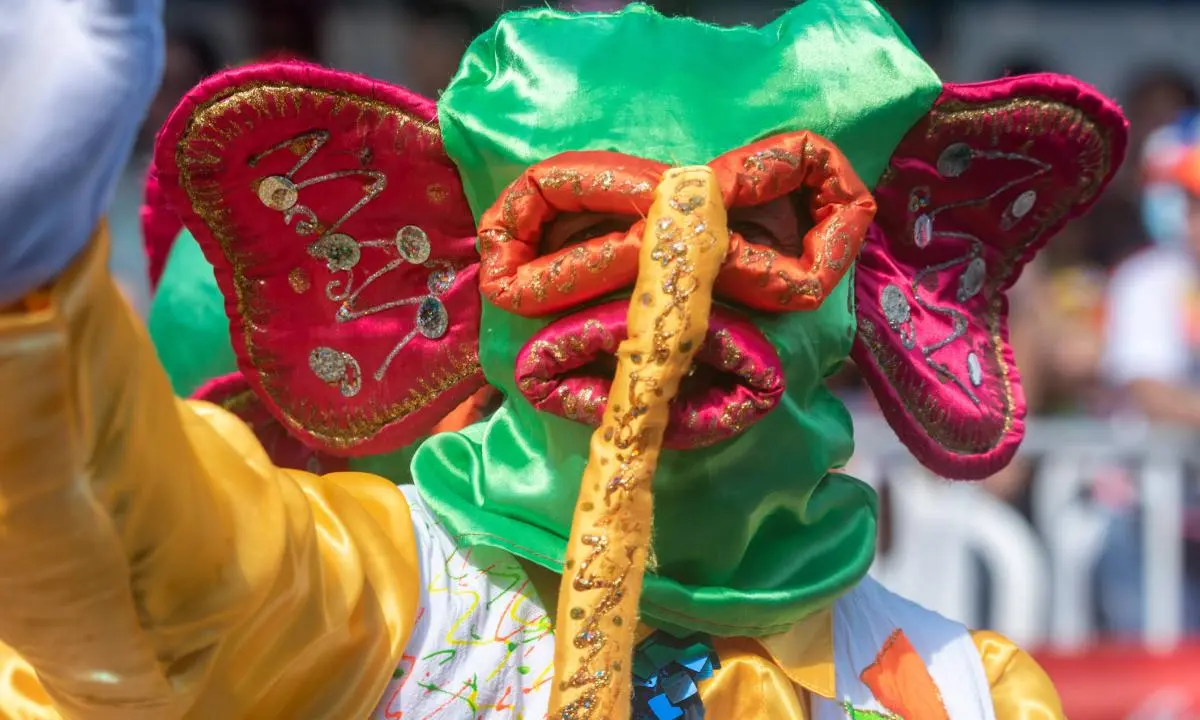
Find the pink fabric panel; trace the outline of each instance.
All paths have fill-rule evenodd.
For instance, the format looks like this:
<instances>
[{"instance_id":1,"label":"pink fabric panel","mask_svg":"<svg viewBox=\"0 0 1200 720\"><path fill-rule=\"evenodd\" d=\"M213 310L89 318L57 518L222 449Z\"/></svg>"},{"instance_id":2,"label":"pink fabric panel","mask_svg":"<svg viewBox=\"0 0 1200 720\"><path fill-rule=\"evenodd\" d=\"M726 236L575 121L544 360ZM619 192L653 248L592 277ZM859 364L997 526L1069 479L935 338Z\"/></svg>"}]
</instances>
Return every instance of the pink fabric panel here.
<instances>
[{"instance_id":1,"label":"pink fabric panel","mask_svg":"<svg viewBox=\"0 0 1200 720\"><path fill-rule=\"evenodd\" d=\"M345 456L385 453L416 440L484 384L478 358L480 299L474 225L455 167L443 150L433 102L382 82L297 62L283 62L232 69L206 80L185 98L160 133L155 158L160 187L213 264L223 293L241 370L266 407L289 430L314 449Z\"/></svg>"},{"instance_id":2,"label":"pink fabric panel","mask_svg":"<svg viewBox=\"0 0 1200 720\"><path fill-rule=\"evenodd\" d=\"M148 273L152 291L156 290L175 240L184 226L178 215L168 202L159 182L155 168L149 170L146 180L144 200L140 215L144 246L148 261Z\"/></svg>"},{"instance_id":3,"label":"pink fabric panel","mask_svg":"<svg viewBox=\"0 0 1200 720\"><path fill-rule=\"evenodd\" d=\"M1025 402L1008 338L1006 293L1029 260L1064 223L1086 210L1105 188L1125 156L1127 124L1119 109L1095 90L1072 79L1053 75L1032 75L970 85L947 85L933 110L905 136L875 191L879 211L858 265L856 288L860 332L852 354L878 399L889 423L920 461L945 478L980 479L998 471L1011 460L1024 433Z\"/></svg>"}]
</instances>

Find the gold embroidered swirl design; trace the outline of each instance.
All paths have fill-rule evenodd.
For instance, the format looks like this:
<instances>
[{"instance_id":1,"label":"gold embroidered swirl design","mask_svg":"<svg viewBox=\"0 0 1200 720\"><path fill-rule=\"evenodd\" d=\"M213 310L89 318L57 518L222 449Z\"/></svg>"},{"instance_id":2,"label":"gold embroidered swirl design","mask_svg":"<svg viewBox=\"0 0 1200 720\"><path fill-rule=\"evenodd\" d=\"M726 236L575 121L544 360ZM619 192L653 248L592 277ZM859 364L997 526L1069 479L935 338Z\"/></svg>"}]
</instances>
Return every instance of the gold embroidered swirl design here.
<instances>
[{"instance_id":1,"label":"gold embroidered swirl design","mask_svg":"<svg viewBox=\"0 0 1200 720\"><path fill-rule=\"evenodd\" d=\"M668 420L670 404L706 335L714 282L730 245L725 211L713 171L705 166L666 171L655 194L639 256L639 271L628 315L628 337L617 349L617 367L603 421L592 438L589 458L582 480L566 556L558 609L559 640L556 650L556 683L551 704L555 720L628 720L630 712L631 668L641 587L649 556L652 521L651 485Z\"/></svg>"}]
</instances>

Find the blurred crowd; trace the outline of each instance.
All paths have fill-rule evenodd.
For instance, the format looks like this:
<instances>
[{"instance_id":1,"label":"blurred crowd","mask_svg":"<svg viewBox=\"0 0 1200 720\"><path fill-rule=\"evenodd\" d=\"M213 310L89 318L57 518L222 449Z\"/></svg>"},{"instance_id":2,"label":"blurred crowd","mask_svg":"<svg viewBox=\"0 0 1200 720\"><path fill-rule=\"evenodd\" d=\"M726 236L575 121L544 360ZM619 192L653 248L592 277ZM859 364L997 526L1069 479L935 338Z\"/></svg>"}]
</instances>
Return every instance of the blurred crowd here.
<instances>
[{"instance_id":1,"label":"blurred crowd","mask_svg":"<svg viewBox=\"0 0 1200 720\"><path fill-rule=\"evenodd\" d=\"M1026 271L1011 295L1011 337L1032 416L1132 416L1200 431L1200 242L1200 212L1187 190L1200 194L1200 161L1190 174L1180 164L1195 131L1188 119L1198 104L1195 79L1170 67L1146 68L1119 97L1132 125L1129 158L1116 183L1088 216L1064 229ZM116 269L133 303L145 313L151 295L137 219L154 133L183 94L205 76L225 66L264 57L287 56L321 60L323 24L329 0L245 0L255 55L244 58L220 57L213 40L183 26L170 30L165 80L144 128L136 157L120 189L111 215ZM494 20L477 5L453 0L398 0L398 43L379 51L396 53L411 88L433 98L449 82L468 43ZM1136 633L1141 626L1144 607L1140 582L1140 521L1136 488L1120 471L1096 478L1093 499L1110 509L1112 521L1101 567L1099 601L1104 624L1110 631ZM1029 482L1037 459L1023 459L985 484L988 491L1028 514ZM1187 524L1189 629L1200 633L1200 523ZM920 46L937 44L937 30L908 11L909 2L886 3ZM871 401L851 366L832 381L859 413L872 413ZM994 70L995 77L1056 70L1036 57L1015 57ZM567 9L598 10L619 8L625 2L579 0L560 4ZM687 10L676 3L658 3L664 11ZM1200 498L1190 503L1200 511Z\"/></svg>"}]
</instances>

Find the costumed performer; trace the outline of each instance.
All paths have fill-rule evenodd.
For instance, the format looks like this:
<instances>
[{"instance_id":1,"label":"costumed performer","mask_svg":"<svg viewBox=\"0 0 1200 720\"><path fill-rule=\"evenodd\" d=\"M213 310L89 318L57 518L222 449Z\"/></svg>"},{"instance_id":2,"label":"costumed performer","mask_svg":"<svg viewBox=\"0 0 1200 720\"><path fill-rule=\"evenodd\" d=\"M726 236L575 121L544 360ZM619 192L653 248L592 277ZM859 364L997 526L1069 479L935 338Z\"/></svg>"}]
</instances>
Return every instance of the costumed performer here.
<instances>
[{"instance_id":1,"label":"costumed performer","mask_svg":"<svg viewBox=\"0 0 1200 720\"><path fill-rule=\"evenodd\" d=\"M1123 158L1126 124L1114 104L1072 79L1043 74L972 85L942 84L883 11L868 0L808 0L764 28L718 28L635 5L616 13L575 15L544 9L508 13L474 43L438 104L378 81L294 62L230 70L206 81L184 100L160 135L155 162L163 188L217 272L242 373L272 415L311 446L336 455L370 455L406 446L487 382L503 390L504 404L484 421L425 439L412 460L413 487L352 471L322 476L273 466L245 424L213 404L175 400L151 348L107 277L101 201L134 131L127 112L150 96L160 30L152 0L77 3L38 0L37 7L106 50L42 76L44 103L16 124L23 147L56 147L0 171L21 182L0 212L12 220L0 257L7 312L0 322L0 508L0 636L9 647L1 705L10 717L123 718L824 718L1023 719L1062 717L1051 683L1029 657L996 634L975 633L889 593L866 575L876 547L876 495L840 469L853 450L850 417L822 381L852 354L894 428L922 462L947 477L984 477L1010 461L1022 434L1023 401L1005 330L1005 293L1023 265L1057 228L1093 202ZM18 68L41 57L37 40L25 45Z\"/></svg>"}]
</instances>

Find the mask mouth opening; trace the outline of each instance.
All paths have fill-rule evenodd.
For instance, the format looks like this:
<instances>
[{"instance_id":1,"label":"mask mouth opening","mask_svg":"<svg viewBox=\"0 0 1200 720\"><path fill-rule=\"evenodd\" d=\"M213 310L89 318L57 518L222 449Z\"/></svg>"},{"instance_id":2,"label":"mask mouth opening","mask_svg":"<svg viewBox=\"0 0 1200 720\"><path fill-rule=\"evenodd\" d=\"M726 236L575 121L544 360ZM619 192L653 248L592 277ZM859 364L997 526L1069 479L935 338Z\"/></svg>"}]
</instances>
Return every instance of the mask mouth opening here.
<instances>
[{"instance_id":1,"label":"mask mouth opening","mask_svg":"<svg viewBox=\"0 0 1200 720\"><path fill-rule=\"evenodd\" d=\"M717 305L710 314L708 331L670 409L670 419L664 438L664 448L691 449L708 446L740 434L774 410L783 394L784 384L781 360L772 345L748 319ZM618 300L570 314L548 325L530 340L517 356L515 381L521 393L537 410L598 428L609 399L618 345L627 338L628 300Z\"/></svg>"}]
</instances>

